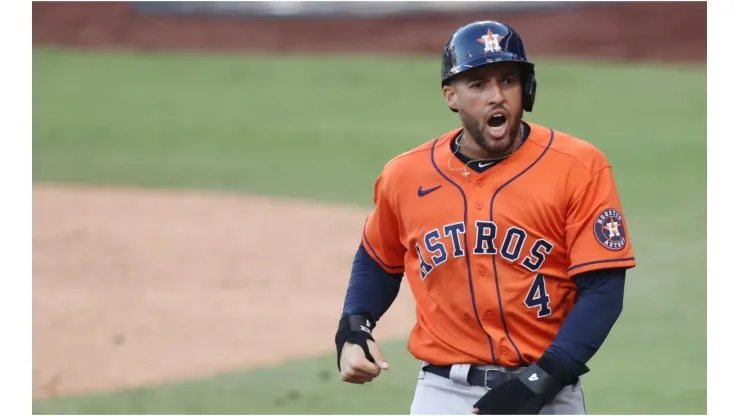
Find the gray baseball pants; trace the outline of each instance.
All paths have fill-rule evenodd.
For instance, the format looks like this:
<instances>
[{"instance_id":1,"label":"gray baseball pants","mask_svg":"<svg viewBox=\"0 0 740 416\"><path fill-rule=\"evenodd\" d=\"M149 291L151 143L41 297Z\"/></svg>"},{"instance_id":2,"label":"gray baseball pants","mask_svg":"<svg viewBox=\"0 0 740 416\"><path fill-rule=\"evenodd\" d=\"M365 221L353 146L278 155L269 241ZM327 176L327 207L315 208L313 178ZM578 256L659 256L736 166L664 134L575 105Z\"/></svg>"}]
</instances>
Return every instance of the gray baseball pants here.
<instances>
[{"instance_id":1,"label":"gray baseball pants","mask_svg":"<svg viewBox=\"0 0 740 416\"><path fill-rule=\"evenodd\" d=\"M459 364L452 366L449 379L444 377L424 371L425 362L419 372L417 385L410 411L411 415L422 414L467 415L472 414L473 405L488 391L484 386L471 386L467 381L468 372L471 368L470 364ZM574 385L565 387L552 402L544 407L540 413L553 415L564 414L575 415L586 414L585 402L580 380ZM479 366L480 369L497 368L494 366Z\"/></svg>"}]
</instances>

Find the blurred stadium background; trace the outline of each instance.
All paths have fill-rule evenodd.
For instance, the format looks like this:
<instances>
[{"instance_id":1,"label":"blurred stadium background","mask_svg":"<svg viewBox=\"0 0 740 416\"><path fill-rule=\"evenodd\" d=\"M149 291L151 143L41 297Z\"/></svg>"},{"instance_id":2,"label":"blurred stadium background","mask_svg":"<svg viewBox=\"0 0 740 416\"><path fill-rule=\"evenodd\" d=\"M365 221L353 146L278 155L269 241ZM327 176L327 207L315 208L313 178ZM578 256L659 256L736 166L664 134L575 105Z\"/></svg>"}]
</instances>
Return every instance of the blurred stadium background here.
<instances>
[{"instance_id":1,"label":"blurred stadium background","mask_svg":"<svg viewBox=\"0 0 740 416\"><path fill-rule=\"evenodd\" d=\"M404 347L414 316L413 302L406 288L379 327L379 340L393 368L368 386L341 384L335 370L333 336L361 226L372 202L372 183L387 159L456 126L459 121L445 108L439 89L439 56L450 32L472 20L495 19L510 23L522 34L540 83L535 111L524 118L588 139L605 151L615 169L639 264L630 275L625 311L583 380L589 412L601 414L706 414L706 2L255 2L34 2L33 7L33 409L35 414L116 413L407 414L419 366Z\"/></svg>"}]
</instances>

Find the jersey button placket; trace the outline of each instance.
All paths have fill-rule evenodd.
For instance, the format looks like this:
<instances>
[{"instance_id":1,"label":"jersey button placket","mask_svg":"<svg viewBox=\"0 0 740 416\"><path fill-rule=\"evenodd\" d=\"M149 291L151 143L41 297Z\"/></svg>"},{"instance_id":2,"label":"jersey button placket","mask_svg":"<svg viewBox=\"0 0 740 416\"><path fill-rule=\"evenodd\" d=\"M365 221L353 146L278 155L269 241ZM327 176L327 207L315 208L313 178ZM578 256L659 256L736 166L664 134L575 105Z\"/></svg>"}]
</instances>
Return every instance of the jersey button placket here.
<instances>
[{"instance_id":1,"label":"jersey button placket","mask_svg":"<svg viewBox=\"0 0 740 416\"><path fill-rule=\"evenodd\" d=\"M474 224L478 221L489 221L487 209L488 204L483 202L490 198L488 191L484 188L485 183L482 179L477 179L469 185L468 192L472 200L469 206L469 220L471 224L471 236L475 237L477 232ZM495 325L497 313L492 310L486 310L480 312L481 323L486 333L490 336L498 332ZM480 262L471 271L482 277L490 276L492 272L483 262L491 263L486 257L476 260ZM492 339L494 349L492 358L500 354L500 348L496 347L496 342L493 337ZM473 238L471 249L476 246L476 242ZM471 258L475 259L476 255Z\"/></svg>"}]
</instances>

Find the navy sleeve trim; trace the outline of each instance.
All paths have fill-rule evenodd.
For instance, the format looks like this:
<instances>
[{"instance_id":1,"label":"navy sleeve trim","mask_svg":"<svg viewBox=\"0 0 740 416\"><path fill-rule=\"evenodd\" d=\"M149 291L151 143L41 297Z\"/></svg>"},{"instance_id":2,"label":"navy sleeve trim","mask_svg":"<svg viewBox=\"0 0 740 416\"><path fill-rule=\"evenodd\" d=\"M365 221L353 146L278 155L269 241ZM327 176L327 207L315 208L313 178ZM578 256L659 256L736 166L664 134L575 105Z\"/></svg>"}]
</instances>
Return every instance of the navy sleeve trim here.
<instances>
[{"instance_id":1,"label":"navy sleeve trim","mask_svg":"<svg viewBox=\"0 0 740 416\"><path fill-rule=\"evenodd\" d=\"M567 270L570 271L579 268L595 264L608 263L609 263L634 260L636 258L632 257L629 257L625 258L620 258L614 259L600 260L583 263L569 267Z\"/></svg>"},{"instance_id":2,"label":"navy sleeve trim","mask_svg":"<svg viewBox=\"0 0 740 416\"><path fill-rule=\"evenodd\" d=\"M398 269L403 270L405 266L403 265L397 266L393 266L386 263L377 253L367 238L365 230L366 228L367 218L363 227L363 239L367 245L370 249L374 256L381 265L389 269Z\"/></svg>"}]
</instances>

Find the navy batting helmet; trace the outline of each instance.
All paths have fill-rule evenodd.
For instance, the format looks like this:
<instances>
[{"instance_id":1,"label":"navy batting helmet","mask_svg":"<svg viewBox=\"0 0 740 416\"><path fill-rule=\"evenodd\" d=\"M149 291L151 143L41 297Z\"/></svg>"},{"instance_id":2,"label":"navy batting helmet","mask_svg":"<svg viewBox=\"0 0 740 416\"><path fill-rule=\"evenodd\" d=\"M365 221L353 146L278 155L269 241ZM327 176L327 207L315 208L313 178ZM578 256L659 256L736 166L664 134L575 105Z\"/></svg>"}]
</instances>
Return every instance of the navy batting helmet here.
<instances>
[{"instance_id":1,"label":"navy batting helmet","mask_svg":"<svg viewBox=\"0 0 740 416\"><path fill-rule=\"evenodd\" d=\"M536 89L536 82L534 70L534 64L528 61L523 42L519 34L506 24L494 21L481 21L471 23L460 28L451 35L445 47L442 58L442 86L447 85L454 76L469 69L497 62L513 62L520 63L523 69L523 107L525 111L531 112L534 104Z\"/></svg>"}]
</instances>

